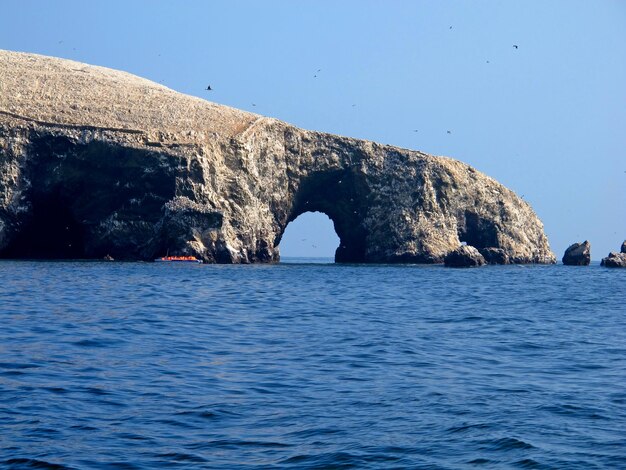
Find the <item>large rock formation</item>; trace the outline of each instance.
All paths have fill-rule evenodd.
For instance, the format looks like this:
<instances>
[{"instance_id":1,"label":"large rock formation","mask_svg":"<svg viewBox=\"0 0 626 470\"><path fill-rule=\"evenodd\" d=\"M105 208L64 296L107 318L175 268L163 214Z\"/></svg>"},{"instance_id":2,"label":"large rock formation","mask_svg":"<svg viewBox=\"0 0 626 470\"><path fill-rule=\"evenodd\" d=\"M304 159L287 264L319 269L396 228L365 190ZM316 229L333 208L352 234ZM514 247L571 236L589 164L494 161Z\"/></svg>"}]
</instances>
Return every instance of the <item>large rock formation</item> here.
<instances>
[{"instance_id":1,"label":"large rock formation","mask_svg":"<svg viewBox=\"0 0 626 470\"><path fill-rule=\"evenodd\" d=\"M176 92L130 74L66 60L0 50L0 257L82 258L151 259L164 253L194 255L208 262L230 263L271 262L279 258L278 246L287 224L306 211L322 211L332 219L340 241L336 261L438 263L463 241L479 249L501 248L513 263L554 263L543 227L530 206L501 184L459 161L365 141L299 129L281 121L222 106Z\"/></svg>"},{"instance_id":2,"label":"large rock formation","mask_svg":"<svg viewBox=\"0 0 626 470\"><path fill-rule=\"evenodd\" d=\"M562 259L563 264L567 265L582 266L588 266L591 260L590 249L590 244L587 240L582 243L575 243L569 246L566 250Z\"/></svg>"}]
</instances>

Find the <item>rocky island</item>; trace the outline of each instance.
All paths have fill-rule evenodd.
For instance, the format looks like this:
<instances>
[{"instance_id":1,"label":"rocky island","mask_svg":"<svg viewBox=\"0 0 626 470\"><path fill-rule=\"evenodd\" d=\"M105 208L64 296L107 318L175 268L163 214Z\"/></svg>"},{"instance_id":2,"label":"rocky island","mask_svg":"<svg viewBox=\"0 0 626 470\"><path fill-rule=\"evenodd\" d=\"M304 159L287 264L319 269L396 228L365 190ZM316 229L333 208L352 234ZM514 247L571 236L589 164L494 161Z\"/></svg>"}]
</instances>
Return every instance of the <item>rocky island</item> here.
<instances>
[{"instance_id":1,"label":"rocky island","mask_svg":"<svg viewBox=\"0 0 626 470\"><path fill-rule=\"evenodd\" d=\"M586 240L581 243L575 243L569 246L566 250L562 259L563 265L578 266L588 266L591 261L591 247L590 242Z\"/></svg>"},{"instance_id":2,"label":"rocky island","mask_svg":"<svg viewBox=\"0 0 626 470\"><path fill-rule=\"evenodd\" d=\"M396 263L440 263L464 242L492 260L510 263L555 263L542 223L528 204L498 182L460 161L368 141L300 129L281 121L205 101L124 72L46 56L0 51L0 258L103 258L151 260L166 253L193 256L210 263L249 263L278 261L280 240L288 224L305 211L321 211L329 216L341 241L335 257L337 262Z\"/></svg>"},{"instance_id":3,"label":"rocky island","mask_svg":"<svg viewBox=\"0 0 626 470\"><path fill-rule=\"evenodd\" d=\"M626 268L626 240L622 243L620 252L610 252L609 255L601 260L601 266L611 267Z\"/></svg>"}]
</instances>

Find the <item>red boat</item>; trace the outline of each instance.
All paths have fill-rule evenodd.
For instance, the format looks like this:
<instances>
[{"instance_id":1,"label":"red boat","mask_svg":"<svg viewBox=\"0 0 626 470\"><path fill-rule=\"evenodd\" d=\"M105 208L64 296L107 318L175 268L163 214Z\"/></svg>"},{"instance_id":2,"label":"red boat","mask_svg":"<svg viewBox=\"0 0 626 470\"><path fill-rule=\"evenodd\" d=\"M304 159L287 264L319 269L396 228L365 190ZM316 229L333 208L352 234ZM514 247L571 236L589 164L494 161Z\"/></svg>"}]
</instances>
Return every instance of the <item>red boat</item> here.
<instances>
[{"instance_id":1,"label":"red boat","mask_svg":"<svg viewBox=\"0 0 626 470\"><path fill-rule=\"evenodd\" d=\"M202 260L200 260L193 256L167 256L159 258L158 258L153 261L158 262L177 262L198 263L202 263Z\"/></svg>"}]
</instances>

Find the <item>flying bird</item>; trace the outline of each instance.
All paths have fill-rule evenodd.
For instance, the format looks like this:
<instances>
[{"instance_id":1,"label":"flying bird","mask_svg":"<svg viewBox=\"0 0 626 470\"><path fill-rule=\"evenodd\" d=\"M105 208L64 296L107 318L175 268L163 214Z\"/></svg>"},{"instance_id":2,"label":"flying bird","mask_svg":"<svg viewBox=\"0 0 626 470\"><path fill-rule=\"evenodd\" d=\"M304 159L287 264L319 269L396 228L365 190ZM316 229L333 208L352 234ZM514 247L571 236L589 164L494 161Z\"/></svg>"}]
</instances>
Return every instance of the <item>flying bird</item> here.
<instances>
[{"instance_id":1,"label":"flying bird","mask_svg":"<svg viewBox=\"0 0 626 470\"><path fill-rule=\"evenodd\" d=\"M205 90L210 91L212 91L213 90L209 84Z\"/></svg>"},{"instance_id":2,"label":"flying bird","mask_svg":"<svg viewBox=\"0 0 626 470\"><path fill-rule=\"evenodd\" d=\"M451 131L449 130L447 130L447 134L451 134Z\"/></svg>"},{"instance_id":3,"label":"flying bird","mask_svg":"<svg viewBox=\"0 0 626 470\"><path fill-rule=\"evenodd\" d=\"M518 45L514 45L512 46L516 49L518 49Z\"/></svg>"}]
</instances>

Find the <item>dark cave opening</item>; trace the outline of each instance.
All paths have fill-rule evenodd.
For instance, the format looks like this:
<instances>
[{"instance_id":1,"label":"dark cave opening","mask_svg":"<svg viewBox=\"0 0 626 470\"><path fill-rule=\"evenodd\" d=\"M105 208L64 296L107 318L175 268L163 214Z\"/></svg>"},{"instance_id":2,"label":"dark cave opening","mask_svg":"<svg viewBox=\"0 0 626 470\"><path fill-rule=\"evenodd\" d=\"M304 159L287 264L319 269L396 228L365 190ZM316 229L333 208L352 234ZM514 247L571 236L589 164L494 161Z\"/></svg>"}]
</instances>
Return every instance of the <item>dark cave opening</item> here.
<instances>
[{"instance_id":1,"label":"dark cave opening","mask_svg":"<svg viewBox=\"0 0 626 470\"><path fill-rule=\"evenodd\" d=\"M22 210L12 216L9 242L0 252L0 258L25 259L100 259L109 254L118 259L144 259L151 255L151 243L156 243L154 228L162 218L164 204L173 198L176 190L175 175L179 167L163 165L165 158L159 153L123 147L115 147L103 142L94 141L87 144L77 144L63 137L45 135L32 140L30 151L33 156L23 170L24 178L28 183L22 197Z\"/></svg>"},{"instance_id":2,"label":"dark cave opening","mask_svg":"<svg viewBox=\"0 0 626 470\"><path fill-rule=\"evenodd\" d=\"M493 221L485 219L473 212L466 211L463 220L463 224L459 225L458 234L460 241L465 242L469 245L479 249L491 247L499 247L498 240L498 231L496 226Z\"/></svg>"},{"instance_id":3,"label":"dark cave opening","mask_svg":"<svg viewBox=\"0 0 626 470\"><path fill-rule=\"evenodd\" d=\"M68 209L68 205L59 192L34 195L32 199L32 211L28 219L23 221L19 234L2 253L2 258L39 259L78 259L85 258L85 235L83 226L79 223Z\"/></svg>"}]
</instances>

